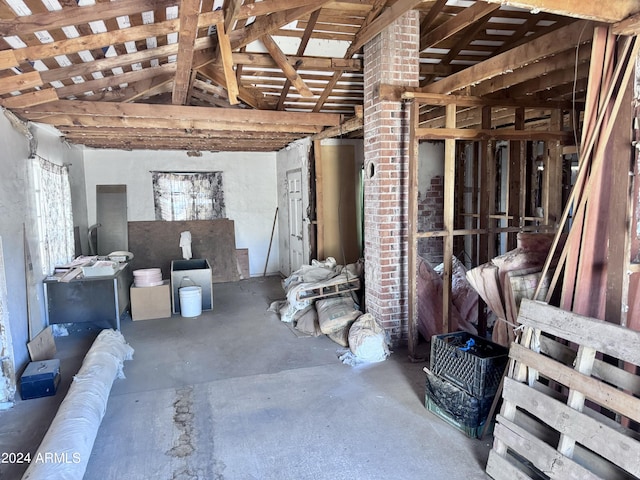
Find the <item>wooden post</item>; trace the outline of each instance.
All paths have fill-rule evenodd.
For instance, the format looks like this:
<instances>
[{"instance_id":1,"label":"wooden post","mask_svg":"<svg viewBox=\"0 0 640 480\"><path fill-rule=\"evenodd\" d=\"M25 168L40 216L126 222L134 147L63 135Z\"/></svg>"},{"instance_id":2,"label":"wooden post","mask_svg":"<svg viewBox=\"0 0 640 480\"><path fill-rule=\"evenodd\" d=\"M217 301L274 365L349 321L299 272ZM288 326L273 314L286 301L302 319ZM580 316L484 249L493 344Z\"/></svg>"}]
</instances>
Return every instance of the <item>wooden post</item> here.
<instances>
[{"instance_id":1,"label":"wooden post","mask_svg":"<svg viewBox=\"0 0 640 480\"><path fill-rule=\"evenodd\" d=\"M494 212L495 198L495 161L493 147L494 143L490 140L482 140L480 144L481 165L480 170L480 192L479 217L479 228L489 232L480 236L479 243L478 262L481 264L488 262L495 254L495 242L493 238L492 227L492 220L488 217ZM491 106L486 106L482 108L482 129L491 129Z\"/></svg>"},{"instance_id":2,"label":"wooden post","mask_svg":"<svg viewBox=\"0 0 640 480\"><path fill-rule=\"evenodd\" d=\"M623 296L624 279L629 262L628 251L626 247L626 235L620 235L619 232L627 232L627 224L631 220L627 218L628 205L631 200L629 193L630 175L634 149L630 148L632 141L632 105L634 82L630 81L622 95L624 96L621 107L615 120L615 125L607 148L608 168L612 173L612 182L609 194L608 233L607 271L606 288L605 319L611 323L621 324L621 304L627 300Z\"/></svg>"},{"instance_id":3,"label":"wooden post","mask_svg":"<svg viewBox=\"0 0 640 480\"><path fill-rule=\"evenodd\" d=\"M563 166L562 145L559 141L550 141L545 144L547 154L544 162L543 181L543 200L542 205L544 213L544 224L548 225L558 224L562 213L562 170ZM562 111L558 110L553 110L551 116L550 129L554 131L558 131L562 129Z\"/></svg>"},{"instance_id":4,"label":"wooden post","mask_svg":"<svg viewBox=\"0 0 640 480\"><path fill-rule=\"evenodd\" d=\"M512 217L507 224L512 227L523 227L522 221L525 215L525 204L527 192L525 187L526 183L526 171L524 159L526 152L526 142L522 141L509 141L509 160L507 206L507 214ZM524 108L519 107L515 109L515 130L524 130ZM509 233L507 236L507 251L516 248L517 240L517 233Z\"/></svg>"},{"instance_id":5,"label":"wooden post","mask_svg":"<svg viewBox=\"0 0 640 480\"><path fill-rule=\"evenodd\" d=\"M454 217L455 171L456 147L456 140L452 139L445 139L444 191L444 209L443 222L446 233L444 240L443 263L443 307L442 332L446 333L450 331L451 306L451 286L452 270ZM445 124L446 128L456 128L456 104L448 104L446 107L446 117Z\"/></svg>"},{"instance_id":6,"label":"wooden post","mask_svg":"<svg viewBox=\"0 0 640 480\"><path fill-rule=\"evenodd\" d=\"M317 224L316 227L316 236L317 259L324 259L324 215L322 178L322 146L320 140L314 140L315 172L316 219Z\"/></svg>"},{"instance_id":7,"label":"wooden post","mask_svg":"<svg viewBox=\"0 0 640 480\"><path fill-rule=\"evenodd\" d=\"M409 356L413 359L417 358L418 334L417 301L417 242L418 220L418 180L419 142L415 135L419 120L419 103L413 99L410 108L409 142L408 187L408 245L408 316Z\"/></svg>"}]
</instances>

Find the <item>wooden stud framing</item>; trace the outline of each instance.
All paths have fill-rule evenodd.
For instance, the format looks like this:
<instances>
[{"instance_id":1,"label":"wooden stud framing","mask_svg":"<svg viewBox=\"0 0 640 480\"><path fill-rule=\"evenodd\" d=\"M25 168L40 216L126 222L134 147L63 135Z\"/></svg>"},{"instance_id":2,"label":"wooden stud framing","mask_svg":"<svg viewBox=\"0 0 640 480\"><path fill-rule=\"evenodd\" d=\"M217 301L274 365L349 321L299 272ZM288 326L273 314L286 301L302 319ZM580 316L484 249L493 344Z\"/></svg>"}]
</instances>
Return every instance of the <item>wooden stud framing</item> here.
<instances>
[{"instance_id":1,"label":"wooden stud framing","mask_svg":"<svg viewBox=\"0 0 640 480\"><path fill-rule=\"evenodd\" d=\"M448 234L444 237L443 260L444 265L442 277L443 281L442 332L446 333L450 331L451 308L451 289L453 246L454 214L455 175L456 167L456 139L445 139L444 191L444 206L443 219L444 231ZM446 128L455 128L456 124L456 104L450 104L446 106Z\"/></svg>"},{"instance_id":2,"label":"wooden stud framing","mask_svg":"<svg viewBox=\"0 0 640 480\"><path fill-rule=\"evenodd\" d=\"M519 185L524 185L525 167L522 159L525 154L523 143L528 139L558 140L565 138L565 134L558 131L541 131L505 129L492 129L492 109L500 110L499 99L487 99L484 104L481 98L406 92L402 97L412 99L410 131L409 184L409 346L411 356L417 349L417 323L415 263L417 259L417 240L423 238L442 237L444 246L443 271L443 315L441 328L445 333L450 330L451 281L454 238L466 235L477 235L478 261L484 263L495 255L495 234L502 232L515 233L523 231L546 231L556 225L524 225L520 219L525 219L525 197L518 195L514 215L494 215L496 197L495 186L496 162L493 142L498 139L510 139L519 143L517 160L524 165L518 172ZM440 231L417 232L418 158L418 142L425 139L440 139L445 141L444 208L444 229ZM455 229L455 207L456 141L469 139L479 140L479 162L480 194L476 228ZM457 99L466 106L480 107L482 112L481 130L457 128ZM420 128L420 110L423 105L444 105L446 109L446 119L445 128ZM496 219L515 219L516 223L505 227L494 226ZM516 116L519 120L516 125L524 128L525 108L519 108ZM555 118L561 118L563 105L552 105L551 110L558 110ZM479 325L483 330L486 325Z\"/></svg>"},{"instance_id":3,"label":"wooden stud framing","mask_svg":"<svg viewBox=\"0 0 640 480\"><path fill-rule=\"evenodd\" d=\"M411 358L417 358L417 348L419 339L417 314L418 310L417 285L417 265L418 255L417 251L418 215L418 182L419 142L416 134L419 118L419 103L413 100L410 105L410 125L408 177L409 187L408 210L408 298L408 316L409 320L408 339L409 354Z\"/></svg>"}]
</instances>

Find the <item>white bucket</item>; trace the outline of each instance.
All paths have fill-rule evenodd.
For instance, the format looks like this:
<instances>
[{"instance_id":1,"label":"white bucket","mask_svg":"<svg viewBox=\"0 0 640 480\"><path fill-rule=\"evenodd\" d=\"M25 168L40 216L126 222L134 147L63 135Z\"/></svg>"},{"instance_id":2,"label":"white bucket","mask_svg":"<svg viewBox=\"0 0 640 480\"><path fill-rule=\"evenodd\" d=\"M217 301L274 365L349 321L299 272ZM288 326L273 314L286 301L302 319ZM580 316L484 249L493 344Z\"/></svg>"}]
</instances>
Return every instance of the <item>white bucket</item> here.
<instances>
[{"instance_id":1,"label":"white bucket","mask_svg":"<svg viewBox=\"0 0 640 480\"><path fill-rule=\"evenodd\" d=\"M202 311L202 301L201 286L189 286L185 287L179 288L180 311L182 317L196 317L200 315Z\"/></svg>"}]
</instances>

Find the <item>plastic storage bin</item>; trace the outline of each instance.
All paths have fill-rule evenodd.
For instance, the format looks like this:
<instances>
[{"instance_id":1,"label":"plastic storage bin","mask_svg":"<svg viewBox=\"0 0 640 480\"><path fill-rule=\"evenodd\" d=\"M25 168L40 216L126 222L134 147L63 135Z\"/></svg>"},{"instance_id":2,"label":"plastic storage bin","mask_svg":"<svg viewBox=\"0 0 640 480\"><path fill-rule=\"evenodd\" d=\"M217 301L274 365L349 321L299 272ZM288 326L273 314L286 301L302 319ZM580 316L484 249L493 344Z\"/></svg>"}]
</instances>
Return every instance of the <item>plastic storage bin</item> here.
<instances>
[{"instance_id":1,"label":"plastic storage bin","mask_svg":"<svg viewBox=\"0 0 640 480\"><path fill-rule=\"evenodd\" d=\"M449 334L433 335L431 343L431 373L446 379L478 398L494 396L500 383L503 373L508 361L508 349L500 345L467 332L457 332Z\"/></svg>"},{"instance_id":2,"label":"plastic storage bin","mask_svg":"<svg viewBox=\"0 0 640 480\"><path fill-rule=\"evenodd\" d=\"M61 378L60 373L60 359L47 360L32 362L28 364L20 379L21 395L22 400L55 395Z\"/></svg>"},{"instance_id":3,"label":"plastic storage bin","mask_svg":"<svg viewBox=\"0 0 640 480\"><path fill-rule=\"evenodd\" d=\"M430 411L471 438L478 438L487 420L493 400L493 396L481 398L476 397L446 380L439 378L427 370L425 396L425 407Z\"/></svg>"},{"instance_id":4,"label":"plastic storage bin","mask_svg":"<svg viewBox=\"0 0 640 480\"><path fill-rule=\"evenodd\" d=\"M172 293L171 297L172 303L173 313L181 313L180 305L179 290L182 287L197 286L201 287L201 294L202 310L211 310L213 305L212 270L208 260L206 259L192 259L190 260L175 260L171 262L171 281Z\"/></svg>"}]
</instances>

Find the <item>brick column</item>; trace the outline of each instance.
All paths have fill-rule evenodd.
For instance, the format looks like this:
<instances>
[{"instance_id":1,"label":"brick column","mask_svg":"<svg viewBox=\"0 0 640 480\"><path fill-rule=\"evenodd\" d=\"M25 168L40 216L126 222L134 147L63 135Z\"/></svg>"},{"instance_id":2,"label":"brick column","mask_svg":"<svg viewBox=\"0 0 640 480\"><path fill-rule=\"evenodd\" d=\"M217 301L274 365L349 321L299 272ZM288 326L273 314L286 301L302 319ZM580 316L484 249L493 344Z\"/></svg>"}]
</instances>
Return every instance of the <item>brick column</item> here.
<instances>
[{"instance_id":1,"label":"brick column","mask_svg":"<svg viewBox=\"0 0 640 480\"><path fill-rule=\"evenodd\" d=\"M406 344L408 333L407 233L408 186L408 108L404 109L401 102L383 101L378 97L379 85L386 84L417 87L419 83L419 16L417 11L409 11L364 46L364 133L365 179L364 183L365 303L366 310L379 320L390 334L394 345Z\"/></svg>"}]
</instances>

